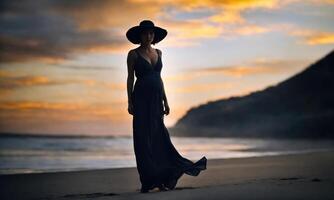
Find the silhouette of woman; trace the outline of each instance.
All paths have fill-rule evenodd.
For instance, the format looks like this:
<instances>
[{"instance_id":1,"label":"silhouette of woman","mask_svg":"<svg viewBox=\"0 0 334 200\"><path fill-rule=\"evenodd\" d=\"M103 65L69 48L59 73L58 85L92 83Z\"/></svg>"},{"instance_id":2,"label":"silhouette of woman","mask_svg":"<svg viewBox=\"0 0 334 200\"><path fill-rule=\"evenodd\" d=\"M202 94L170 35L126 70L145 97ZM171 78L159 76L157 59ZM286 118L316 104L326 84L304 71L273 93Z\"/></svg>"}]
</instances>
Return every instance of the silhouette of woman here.
<instances>
[{"instance_id":1,"label":"silhouette of woman","mask_svg":"<svg viewBox=\"0 0 334 200\"><path fill-rule=\"evenodd\" d=\"M179 178L185 173L192 176L197 176L201 170L206 170L207 158L204 156L195 163L181 156L172 144L168 131L164 124L164 114L168 115L170 110L166 96L161 74L162 67L161 52L159 49L153 49L150 44L155 44L162 40L166 37L167 33L165 29L155 26L153 22L149 20L143 20L140 24L129 29L126 34L129 41L135 44L141 44L138 48L133 49L128 52L127 62L128 74L127 80L128 110L129 114L133 115L133 135L134 149L137 167L141 184L141 192L144 193L157 187L161 191L174 189ZM133 87L134 75L136 76L136 81Z\"/></svg>"}]
</instances>

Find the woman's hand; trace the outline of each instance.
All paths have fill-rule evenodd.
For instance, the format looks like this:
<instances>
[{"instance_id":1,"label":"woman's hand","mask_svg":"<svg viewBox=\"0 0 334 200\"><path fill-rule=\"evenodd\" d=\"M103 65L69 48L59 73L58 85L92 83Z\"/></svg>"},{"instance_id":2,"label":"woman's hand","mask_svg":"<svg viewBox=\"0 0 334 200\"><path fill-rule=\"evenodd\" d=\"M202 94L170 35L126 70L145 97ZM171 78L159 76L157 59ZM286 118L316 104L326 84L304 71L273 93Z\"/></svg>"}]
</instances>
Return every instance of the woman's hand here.
<instances>
[{"instance_id":1,"label":"woman's hand","mask_svg":"<svg viewBox=\"0 0 334 200\"><path fill-rule=\"evenodd\" d=\"M164 102L164 114L168 115L170 111L170 109L168 103Z\"/></svg>"},{"instance_id":2,"label":"woman's hand","mask_svg":"<svg viewBox=\"0 0 334 200\"><path fill-rule=\"evenodd\" d=\"M134 111L132 102L129 102L128 105L128 113L132 115L135 113L132 111Z\"/></svg>"}]
</instances>

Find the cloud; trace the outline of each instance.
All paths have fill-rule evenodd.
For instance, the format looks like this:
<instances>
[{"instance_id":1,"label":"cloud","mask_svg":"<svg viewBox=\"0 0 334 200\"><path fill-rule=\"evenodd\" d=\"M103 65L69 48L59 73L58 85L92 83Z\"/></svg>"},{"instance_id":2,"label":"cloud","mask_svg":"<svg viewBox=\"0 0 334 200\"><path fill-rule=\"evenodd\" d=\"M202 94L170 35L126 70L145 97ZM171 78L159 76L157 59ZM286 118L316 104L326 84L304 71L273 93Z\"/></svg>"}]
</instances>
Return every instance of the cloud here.
<instances>
[{"instance_id":1,"label":"cloud","mask_svg":"<svg viewBox=\"0 0 334 200\"><path fill-rule=\"evenodd\" d=\"M175 92L184 94L185 93L195 93L210 92L213 90L219 90L233 88L233 84L231 83L208 83L204 84L193 84L189 86L182 87L178 87L175 91Z\"/></svg>"},{"instance_id":2,"label":"cloud","mask_svg":"<svg viewBox=\"0 0 334 200\"><path fill-rule=\"evenodd\" d=\"M126 48L129 44L114 30L105 31L90 29L92 30L80 30L79 25L72 19L64 16L59 13L55 12L55 1L26 1L18 3L11 1L2 1L3 10L0 16L1 29L0 42L2 50L0 54L1 62L13 62L40 61L50 63L58 63L71 58L81 52L96 52L98 51L109 52L107 51L116 52Z\"/></svg>"},{"instance_id":3,"label":"cloud","mask_svg":"<svg viewBox=\"0 0 334 200\"><path fill-rule=\"evenodd\" d=\"M258 75L279 74L286 73L291 71L295 71L297 69L301 69L305 67L308 62L309 61L303 60L272 60L262 59L258 59L253 61L246 65L225 66L223 67L209 67L199 70L204 72L205 73L214 74L221 73L227 76L238 77L251 76Z\"/></svg>"},{"instance_id":4,"label":"cloud","mask_svg":"<svg viewBox=\"0 0 334 200\"><path fill-rule=\"evenodd\" d=\"M211 0L157 0L159 1L153 0L133 0L130 2L145 3L155 3L159 5L170 6L174 6L186 11L191 11L195 9L206 7L215 8L220 7L218 8L232 9L239 10L253 8L257 8L261 7L266 8L272 8L277 6L279 2L280 1L274 0L225 0L221 1Z\"/></svg>"},{"instance_id":5,"label":"cloud","mask_svg":"<svg viewBox=\"0 0 334 200\"><path fill-rule=\"evenodd\" d=\"M35 86L45 86L54 85L75 84L79 84L91 87L103 87L107 89L116 90L122 91L126 89L126 88L125 84L121 83L115 83L102 81L98 81L93 79L75 79L53 80L46 76L27 75L23 76L17 76L6 72L0 71L0 89L9 91L15 89L30 87Z\"/></svg>"},{"instance_id":6,"label":"cloud","mask_svg":"<svg viewBox=\"0 0 334 200\"><path fill-rule=\"evenodd\" d=\"M252 24L248 24L250 25L247 25L237 28L234 30L235 34L240 35L248 35L264 33L271 31L273 29L271 29L267 27L263 27L256 25Z\"/></svg>"},{"instance_id":7,"label":"cloud","mask_svg":"<svg viewBox=\"0 0 334 200\"><path fill-rule=\"evenodd\" d=\"M76 134L80 135L84 134L93 135L114 135L121 134L125 135L132 131L128 128L129 120L129 115L123 101L119 102L115 100L107 103L93 103L95 104L72 102L59 102L29 101L1 102L0 107L0 132L15 132L30 133L53 134L57 135L62 134Z\"/></svg>"},{"instance_id":8,"label":"cloud","mask_svg":"<svg viewBox=\"0 0 334 200\"><path fill-rule=\"evenodd\" d=\"M318 33L320 34L313 35L309 37L305 40L308 42L306 43L311 45L326 44L334 44L334 33Z\"/></svg>"},{"instance_id":9,"label":"cloud","mask_svg":"<svg viewBox=\"0 0 334 200\"><path fill-rule=\"evenodd\" d=\"M36 61L50 63L60 63L73 58L81 53L98 52L123 53L132 46L125 37L126 30L132 26L137 25L141 19L153 19L157 25L165 27L169 30L169 37L164 41L164 45L179 47L199 45L202 39L211 39L219 37L236 37L240 36L265 33L274 30L251 22L243 15L245 11L255 9L276 9L301 1L293 0L278 1L274 0L247 0L231 1L197 0L193 1L187 0L131 0L119 1L57 0L34 1L29 0L18 3L10 0L6 0L1 3L0 25L0 41L1 47L0 56L1 62L25 62ZM180 19L174 13L191 13L202 9L209 10L211 14L203 17L188 19ZM332 35L322 35L305 39L308 44L323 44L333 43ZM327 4L333 2L328 0L308 2L314 4Z\"/></svg>"},{"instance_id":10,"label":"cloud","mask_svg":"<svg viewBox=\"0 0 334 200\"><path fill-rule=\"evenodd\" d=\"M270 59L270 60L263 58L259 58L244 64L236 65L222 66L210 67L192 68L174 75L170 75L165 78L166 81L175 82L191 81L198 78L207 78L207 76L215 76L220 74L231 77L239 78L247 76L264 75L270 75L288 73L295 72L304 68L310 64L311 60L298 60Z\"/></svg>"},{"instance_id":11,"label":"cloud","mask_svg":"<svg viewBox=\"0 0 334 200\"><path fill-rule=\"evenodd\" d=\"M101 66L95 65L76 65L70 64L72 65L66 64L58 64L54 65L47 65L51 67L64 68L68 69L83 70L118 70L118 68L113 66L107 66L99 65Z\"/></svg>"},{"instance_id":12,"label":"cloud","mask_svg":"<svg viewBox=\"0 0 334 200\"><path fill-rule=\"evenodd\" d=\"M334 44L334 33L332 32L325 32L307 29L297 29L289 32L290 35L297 36L302 38L302 42L303 44L312 45L321 45Z\"/></svg>"},{"instance_id":13,"label":"cloud","mask_svg":"<svg viewBox=\"0 0 334 200\"><path fill-rule=\"evenodd\" d=\"M65 102L67 103L55 102L31 101L3 101L0 105L0 109L1 115L12 113L10 116L20 118L20 116L24 118L27 114L36 118L41 117L46 117L49 119L55 119L78 120L88 120L107 119L117 121L121 120L125 120L127 116L125 110L126 109L118 105L120 104L124 105L124 101L116 101L108 103L95 103L93 104L85 103Z\"/></svg>"},{"instance_id":14,"label":"cloud","mask_svg":"<svg viewBox=\"0 0 334 200\"><path fill-rule=\"evenodd\" d=\"M158 21L159 25L163 27L167 27L169 34L168 38L165 39L164 44L166 46L180 47L195 46L200 44L199 39L211 39L219 37L223 31L223 26L219 26L211 24L209 24L202 20L177 20L170 18L165 18Z\"/></svg>"},{"instance_id":15,"label":"cloud","mask_svg":"<svg viewBox=\"0 0 334 200\"><path fill-rule=\"evenodd\" d=\"M180 21L169 19L164 19L162 23L170 30L170 32L182 38L214 38L218 37L221 33L222 32L222 28L218 26L218 27L212 24L208 24L201 20L190 20Z\"/></svg>"},{"instance_id":16,"label":"cloud","mask_svg":"<svg viewBox=\"0 0 334 200\"><path fill-rule=\"evenodd\" d=\"M298 38L298 43L302 44L311 45L322 45L333 44L334 42L334 32L332 32L317 30L308 28L300 27L296 25L292 24L277 24L272 26L274 30L279 31Z\"/></svg>"},{"instance_id":17,"label":"cloud","mask_svg":"<svg viewBox=\"0 0 334 200\"><path fill-rule=\"evenodd\" d=\"M240 24L245 23L245 19L241 16L239 11L235 10L234 10L227 11L222 11L222 12L210 17L209 20L213 22L220 23L235 23Z\"/></svg>"},{"instance_id":18,"label":"cloud","mask_svg":"<svg viewBox=\"0 0 334 200\"><path fill-rule=\"evenodd\" d=\"M0 71L0 86L1 90L10 90L24 87L33 86L50 85L63 83L65 82L53 81L48 78L49 77L43 76L34 76L30 75L22 76L16 76L10 73Z\"/></svg>"},{"instance_id":19,"label":"cloud","mask_svg":"<svg viewBox=\"0 0 334 200\"><path fill-rule=\"evenodd\" d=\"M334 0L310 0L311 3L316 4L334 4Z\"/></svg>"},{"instance_id":20,"label":"cloud","mask_svg":"<svg viewBox=\"0 0 334 200\"><path fill-rule=\"evenodd\" d=\"M211 10L213 14L197 19L177 20L172 11L172 14L167 13L159 14L158 21L161 25L168 28L172 34L166 40L164 44L171 46L195 46L200 44L199 40L206 39L212 39L220 37L229 38L233 38L241 36L265 33L274 30L269 26L264 27L250 22L241 15L245 10L258 8L267 9L275 9L281 6L277 1L267 1L251 0L249 1L158 1L165 6L172 6L176 13L188 12L188 13L197 11L202 9L207 10ZM152 1L144 1L148 3ZM142 0L137 2L143 2Z\"/></svg>"},{"instance_id":21,"label":"cloud","mask_svg":"<svg viewBox=\"0 0 334 200\"><path fill-rule=\"evenodd\" d=\"M141 1L139 2L126 0L122 1L107 0L103 1L89 0L74 0L70 1L64 0L58 0L53 2L53 10L74 20L78 26L80 30L106 30L115 28L123 30L131 27L128 27L133 24L138 22L138 19L151 18L151 19L156 17L156 15L160 13L162 9L161 5L160 5L155 2L149 2Z\"/></svg>"}]
</instances>

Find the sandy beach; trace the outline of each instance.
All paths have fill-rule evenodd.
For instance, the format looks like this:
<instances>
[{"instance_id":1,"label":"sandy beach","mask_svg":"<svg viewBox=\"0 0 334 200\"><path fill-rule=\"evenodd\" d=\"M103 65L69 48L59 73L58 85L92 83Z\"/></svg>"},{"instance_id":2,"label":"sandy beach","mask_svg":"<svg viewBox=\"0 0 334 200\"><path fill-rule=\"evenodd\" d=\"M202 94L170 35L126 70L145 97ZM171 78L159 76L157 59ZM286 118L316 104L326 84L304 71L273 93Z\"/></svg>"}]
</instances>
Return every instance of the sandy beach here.
<instances>
[{"instance_id":1,"label":"sandy beach","mask_svg":"<svg viewBox=\"0 0 334 200\"><path fill-rule=\"evenodd\" d=\"M97 199L101 200L110 199L189 199L305 199L334 199L334 151L327 151L325 152L318 152L273 156L244 158L222 159L209 159L206 170L196 177L192 177L185 174L180 178L175 190L167 191L163 191L153 190L149 193L139 193L140 183L136 168L125 168L68 172L64 172L25 174L5 175L0 175L1 200L22 199Z\"/></svg>"}]
</instances>

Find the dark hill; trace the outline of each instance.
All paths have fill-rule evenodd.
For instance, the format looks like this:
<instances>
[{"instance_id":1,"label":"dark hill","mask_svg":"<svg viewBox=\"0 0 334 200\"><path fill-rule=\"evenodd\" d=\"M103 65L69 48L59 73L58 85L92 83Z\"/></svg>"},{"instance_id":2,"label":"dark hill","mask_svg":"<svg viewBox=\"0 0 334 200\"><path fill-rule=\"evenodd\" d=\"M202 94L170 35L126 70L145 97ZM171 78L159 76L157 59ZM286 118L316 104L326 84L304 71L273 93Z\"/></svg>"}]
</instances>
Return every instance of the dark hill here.
<instances>
[{"instance_id":1,"label":"dark hill","mask_svg":"<svg viewBox=\"0 0 334 200\"><path fill-rule=\"evenodd\" d=\"M170 129L171 135L175 136L238 137L276 137L299 138L334 138L334 50L322 59L311 65L301 72L278 84L242 97L233 97L208 103L192 108Z\"/></svg>"}]
</instances>

